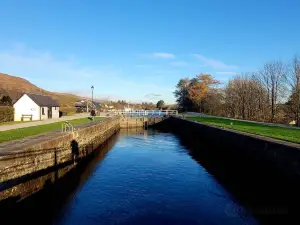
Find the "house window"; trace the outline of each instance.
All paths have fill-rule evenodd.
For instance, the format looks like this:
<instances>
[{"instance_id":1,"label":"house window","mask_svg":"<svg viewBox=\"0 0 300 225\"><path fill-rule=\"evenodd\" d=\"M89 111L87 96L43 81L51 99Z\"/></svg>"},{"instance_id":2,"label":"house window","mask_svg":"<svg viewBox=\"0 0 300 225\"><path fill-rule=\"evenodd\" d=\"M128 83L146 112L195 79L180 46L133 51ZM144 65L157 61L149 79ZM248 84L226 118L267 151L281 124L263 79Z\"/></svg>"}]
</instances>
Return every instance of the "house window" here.
<instances>
[{"instance_id":1,"label":"house window","mask_svg":"<svg viewBox=\"0 0 300 225\"><path fill-rule=\"evenodd\" d=\"M42 115L45 115L44 108L42 106Z\"/></svg>"}]
</instances>

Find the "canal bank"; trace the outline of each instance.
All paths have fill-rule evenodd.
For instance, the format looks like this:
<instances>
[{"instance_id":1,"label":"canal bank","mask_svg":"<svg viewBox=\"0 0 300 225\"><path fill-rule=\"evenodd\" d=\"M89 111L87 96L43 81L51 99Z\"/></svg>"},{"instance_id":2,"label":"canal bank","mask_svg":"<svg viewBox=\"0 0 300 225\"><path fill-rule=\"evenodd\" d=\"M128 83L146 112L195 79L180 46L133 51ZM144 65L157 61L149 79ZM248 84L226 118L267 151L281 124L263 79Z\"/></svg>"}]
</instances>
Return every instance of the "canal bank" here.
<instances>
[{"instance_id":1,"label":"canal bank","mask_svg":"<svg viewBox=\"0 0 300 225\"><path fill-rule=\"evenodd\" d=\"M0 202L2 203L8 199L12 202L19 201L26 198L32 194L43 189L47 182L53 183L62 177L75 167L78 163L87 158L121 128L127 128L138 127L142 129L160 122L165 118L127 118L116 116L104 119L106 120L92 122L87 124L75 127L74 131L68 132L58 131L35 136L22 140L18 140L0 144ZM54 174L49 172L54 170Z\"/></svg>"},{"instance_id":2,"label":"canal bank","mask_svg":"<svg viewBox=\"0 0 300 225\"><path fill-rule=\"evenodd\" d=\"M116 129L121 135L112 135L101 147L87 153L89 160L80 162L74 167L72 159L65 163L46 169L41 169L42 173L34 173L36 176L16 184L12 182L2 182L1 187L2 200L8 205L19 208L21 213L28 212L29 221L39 206L46 203L53 206L52 216L48 215L48 211L44 213L50 217L50 224L73 224L79 220L83 223L93 223L115 224L116 220L120 224L140 224L149 219L156 224L175 223L177 218L180 224L200 224L204 221L217 224L214 217L224 222L219 224L245 224L241 219L246 216L253 215L266 224L286 221L299 212L298 202L300 201L298 180L295 174L277 165L275 160L268 156L273 150L273 143L258 142L257 137L253 136L253 144L246 134L233 132L218 128L176 118L169 118L156 125L162 130L171 131L166 133L156 130L149 129L148 131L143 128L132 133L129 129L119 129L122 120L109 119L104 121L114 124ZM111 145L114 150L112 156L105 147L115 136L119 138ZM95 162L96 169L88 168L99 155L103 157L103 162ZM283 143L274 143L282 145L275 147L275 156L279 150L288 151ZM95 129L87 133L96 139L100 132ZM204 211L198 215L200 208L209 209L212 213L207 216ZM58 202L51 200L58 196L58 192L64 202ZM64 211L64 207L70 204L73 212ZM130 124L136 125L141 118L134 118ZM292 158L281 154L278 161ZM52 223L59 214L63 215L56 223ZM14 186L4 189L2 184L10 184ZM215 197L230 200L221 203ZM86 142L81 141L80 149L84 149ZM88 175L82 180L82 175L89 169ZM247 224L258 224L250 218ZM183 207L187 209L183 214L180 213ZM82 139L90 140L81 133ZM111 127L107 124L101 130ZM211 175L216 182L211 183ZM89 216L97 219L90 221ZM69 155L72 149L69 145ZM69 181L70 176L74 182ZM193 160L197 162L195 167ZM278 216L283 217L280 221ZM79 154L86 156L83 152ZM80 187L84 189L83 194ZM218 206L222 208L214 209Z\"/></svg>"},{"instance_id":3,"label":"canal bank","mask_svg":"<svg viewBox=\"0 0 300 225\"><path fill-rule=\"evenodd\" d=\"M250 161L254 164L272 168L277 174L297 180L300 180L300 144L288 142L266 137L251 134L210 125L200 123L176 117L170 117L170 118L157 125L157 128L173 132L188 139L191 143L204 138L209 141L226 149L226 153L230 154L234 154L236 158L240 157L240 161L246 160Z\"/></svg>"},{"instance_id":4,"label":"canal bank","mask_svg":"<svg viewBox=\"0 0 300 225\"><path fill-rule=\"evenodd\" d=\"M244 207L235 201L234 196L228 192L218 180L198 162L198 158L190 157L193 149L189 149L182 145L180 139L171 133L166 133L148 128L148 130L141 129L137 130L123 129L107 141L93 156L87 163L81 163L63 178L34 195L19 203L16 210L12 210L17 217L9 217L6 224L17 224L29 221L30 223L67 225L72 224L117 224L121 225L150 224L164 225L169 224L175 225L184 224L218 224L223 225L240 224L257 225L256 219L249 215L243 215L243 213L235 212L233 206L246 211Z\"/></svg>"},{"instance_id":5,"label":"canal bank","mask_svg":"<svg viewBox=\"0 0 300 225\"><path fill-rule=\"evenodd\" d=\"M299 224L300 203L300 145L298 144L241 132L203 124L196 122L175 117L171 117L156 126L156 128L165 132L171 132L177 135L183 145L190 149L194 149L191 153L192 157L196 159L212 174L217 178L219 182L227 184L228 191L235 194L236 200L247 208L246 212L257 216L262 222L262 224ZM234 206L228 208L238 211L245 210ZM241 194L239 189L247 191ZM297 223L291 223L294 219Z\"/></svg>"},{"instance_id":6,"label":"canal bank","mask_svg":"<svg viewBox=\"0 0 300 225\"><path fill-rule=\"evenodd\" d=\"M0 154L0 179L1 185L0 200L4 200L8 198L16 197L23 198L21 197L31 190L24 193L24 186L17 186L17 184L22 183L30 177L39 176L39 173L57 167L69 165L67 170L72 169L76 164L89 155L120 129L120 125L119 118L108 118L103 121L99 121L77 127L74 132L55 132L37 137L33 137L23 143L18 141L5 143L0 145L1 149Z\"/></svg>"}]
</instances>

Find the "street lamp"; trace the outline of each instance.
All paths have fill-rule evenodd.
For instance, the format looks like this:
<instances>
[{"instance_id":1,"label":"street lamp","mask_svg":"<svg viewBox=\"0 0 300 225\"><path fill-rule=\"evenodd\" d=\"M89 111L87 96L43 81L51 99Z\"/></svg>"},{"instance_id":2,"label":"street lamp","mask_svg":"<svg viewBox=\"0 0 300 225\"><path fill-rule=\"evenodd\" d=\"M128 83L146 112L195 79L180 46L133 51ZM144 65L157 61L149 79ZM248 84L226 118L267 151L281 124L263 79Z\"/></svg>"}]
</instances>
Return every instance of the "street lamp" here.
<instances>
[{"instance_id":1,"label":"street lamp","mask_svg":"<svg viewBox=\"0 0 300 225\"><path fill-rule=\"evenodd\" d=\"M92 94L92 109L94 109L93 100L93 94L94 86L91 86Z\"/></svg>"}]
</instances>

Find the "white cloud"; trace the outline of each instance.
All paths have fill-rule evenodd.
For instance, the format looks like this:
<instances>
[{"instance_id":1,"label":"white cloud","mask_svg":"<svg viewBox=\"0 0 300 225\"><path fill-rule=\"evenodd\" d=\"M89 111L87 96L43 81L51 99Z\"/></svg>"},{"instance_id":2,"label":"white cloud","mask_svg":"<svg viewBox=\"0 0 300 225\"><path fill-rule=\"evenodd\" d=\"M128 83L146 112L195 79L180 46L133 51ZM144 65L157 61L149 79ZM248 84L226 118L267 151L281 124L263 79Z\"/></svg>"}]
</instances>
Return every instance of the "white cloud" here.
<instances>
[{"instance_id":1,"label":"white cloud","mask_svg":"<svg viewBox=\"0 0 300 225\"><path fill-rule=\"evenodd\" d=\"M215 72L215 74L220 75L235 75L238 73L236 72L231 72L227 71L229 72L223 71L225 72Z\"/></svg>"},{"instance_id":2,"label":"white cloud","mask_svg":"<svg viewBox=\"0 0 300 225\"><path fill-rule=\"evenodd\" d=\"M173 59L177 57L173 54L164 52L156 52L154 53L145 54L141 54L139 55L144 56L152 58L167 59Z\"/></svg>"},{"instance_id":3,"label":"white cloud","mask_svg":"<svg viewBox=\"0 0 300 225\"><path fill-rule=\"evenodd\" d=\"M153 56L156 58L171 59L175 58L175 55L170 53L166 53L160 52L158 53L153 53Z\"/></svg>"},{"instance_id":4,"label":"white cloud","mask_svg":"<svg viewBox=\"0 0 300 225\"><path fill-rule=\"evenodd\" d=\"M170 65L173 66L180 67L189 65L185 62L183 61L173 61L175 62L171 62Z\"/></svg>"},{"instance_id":5,"label":"white cloud","mask_svg":"<svg viewBox=\"0 0 300 225\"><path fill-rule=\"evenodd\" d=\"M202 55L198 54L193 54L193 56L197 58L199 61L207 66L211 67L215 69L238 69L238 66L225 64L224 62L210 58L208 58Z\"/></svg>"}]
</instances>

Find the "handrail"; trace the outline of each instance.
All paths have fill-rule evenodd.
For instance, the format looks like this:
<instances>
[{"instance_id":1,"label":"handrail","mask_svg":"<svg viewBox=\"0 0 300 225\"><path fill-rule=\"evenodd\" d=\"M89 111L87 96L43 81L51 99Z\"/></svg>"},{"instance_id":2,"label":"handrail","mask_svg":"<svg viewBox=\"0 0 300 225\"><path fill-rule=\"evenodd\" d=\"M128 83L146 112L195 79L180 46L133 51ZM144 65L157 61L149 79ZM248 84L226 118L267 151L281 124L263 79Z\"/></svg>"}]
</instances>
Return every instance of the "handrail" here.
<instances>
[{"instance_id":1,"label":"handrail","mask_svg":"<svg viewBox=\"0 0 300 225\"><path fill-rule=\"evenodd\" d=\"M178 113L178 111L176 110L115 110L110 112L111 113L115 115L126 115L143 116L158 116L173 115L177 115Z\"/></svg>"},{"instance_id":2,"label":"handrail","mask_svg":"<svg viewBox=\"0 0 300 225\"><path fill-rule=\"evenodd\" d=\"M70 122L66 121L65 120L63 124L62 122L62 132L67 132L69 128L69 131L74 132L74 127Z\"/></svg>"}]
</instances>

